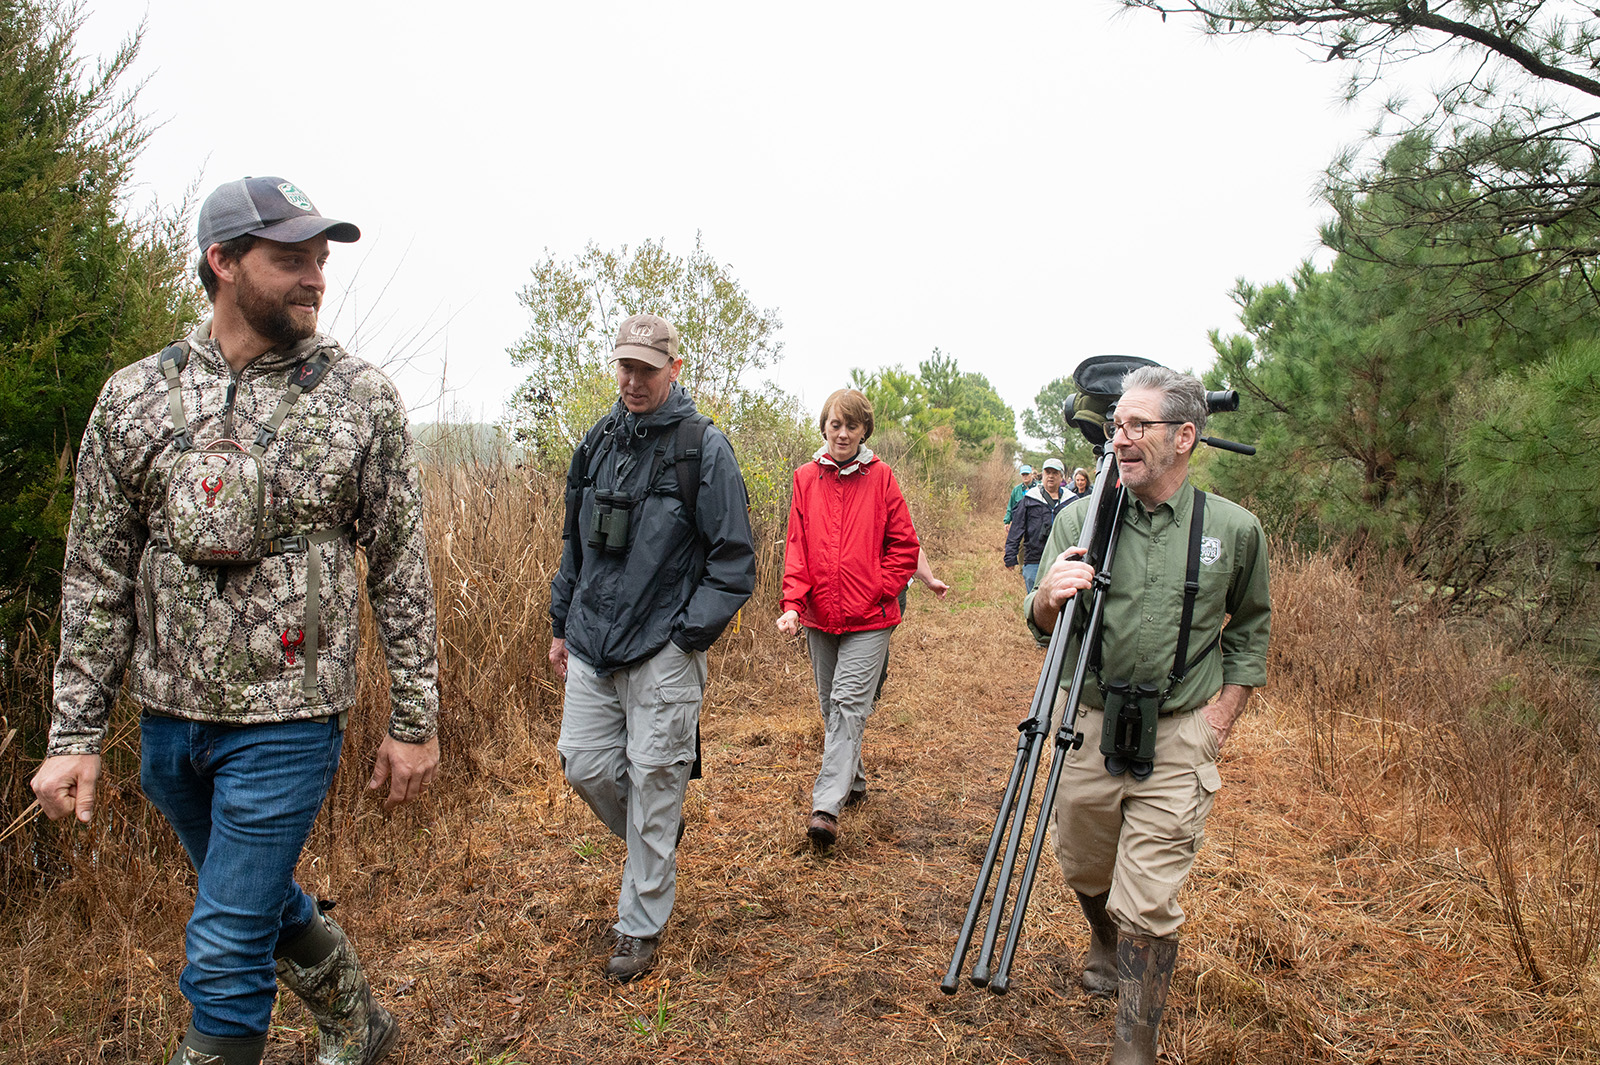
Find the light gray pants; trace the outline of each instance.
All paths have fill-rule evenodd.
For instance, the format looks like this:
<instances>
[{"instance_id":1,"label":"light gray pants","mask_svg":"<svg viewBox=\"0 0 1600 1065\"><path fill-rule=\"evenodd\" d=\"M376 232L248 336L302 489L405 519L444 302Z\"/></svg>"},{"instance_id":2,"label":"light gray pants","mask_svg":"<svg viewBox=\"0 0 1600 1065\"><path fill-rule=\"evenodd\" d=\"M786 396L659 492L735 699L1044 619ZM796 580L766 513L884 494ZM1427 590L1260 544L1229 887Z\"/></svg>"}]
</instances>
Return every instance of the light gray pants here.
<instances>
[{"instance_id":1,"label":"light gray pants","mask_svg":"<svg viewBox=\"0 0 1600 1065\"><path fill-rule=\"evenodd\" d=\"M831 635L808 627L806 634L824 727L824 743L821 768L813 789L812 809L837 816L849 792L866 788L861 756L865 721L872 711L874 697L889 651L891 628Z\"/></svg>"},{"instance_id":2,"label":"light gray pants","mask_svg":"<svg viewBox=\"0 0 1600 1065\"><path fill-rule=\"evenodd\" d=\"M587 805L628 846L618 901L617 933L643 938L659 935L669 919L676 892L676 838L682 819L682 805L695 754L695 737L707 671L705 652L684 652L671 643L643 663L602 676L570 652L559 747L567 780Z\"/></svg>"}]
</instances>

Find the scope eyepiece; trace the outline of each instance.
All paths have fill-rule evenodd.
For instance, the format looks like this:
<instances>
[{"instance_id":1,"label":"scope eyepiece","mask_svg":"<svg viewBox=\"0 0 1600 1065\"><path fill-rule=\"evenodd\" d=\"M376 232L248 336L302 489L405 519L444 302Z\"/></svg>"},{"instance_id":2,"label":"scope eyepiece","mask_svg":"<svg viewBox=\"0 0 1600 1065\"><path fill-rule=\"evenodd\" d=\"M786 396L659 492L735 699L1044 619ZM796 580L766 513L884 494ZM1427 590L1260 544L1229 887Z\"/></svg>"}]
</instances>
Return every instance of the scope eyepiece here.
<instances>
[{"instance_id":1,"label":"scope eyepiece","mask_svg":"<svg viewBox=\"0 0 1600 1065\"><path fill-rule=\"evenodd\" d=\"M1207 391L1205 394L1208 413L1230 412L1237 411L1239 406L1239 397L1236 390L1226 390L1224 391Z\"/></svg>"}]
</instances>

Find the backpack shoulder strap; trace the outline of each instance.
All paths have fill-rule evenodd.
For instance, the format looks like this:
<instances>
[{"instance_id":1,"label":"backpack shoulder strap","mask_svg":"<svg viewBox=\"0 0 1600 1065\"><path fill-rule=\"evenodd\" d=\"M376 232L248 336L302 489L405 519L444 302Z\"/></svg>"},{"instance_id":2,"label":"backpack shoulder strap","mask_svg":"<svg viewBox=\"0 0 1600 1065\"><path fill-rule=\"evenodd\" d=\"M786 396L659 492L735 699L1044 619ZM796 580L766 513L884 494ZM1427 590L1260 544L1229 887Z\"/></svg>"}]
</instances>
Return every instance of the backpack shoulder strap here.
<instances>
[{"instance_id":1,"label":"backpack shoulder strap","mask_svg":"<svg viewBox=\"0 0 1600 1065\"><path fill-rule=\"evenodd\" d=\"M158 356L158 363L166 380L169 412L175 435L175 441L182 452L193 449L193 439L189 431L186 414L182 403L180 373L188 361L189 351L186 341L178 341L163 349Z\"/></svg>"},{"instance_id":2,"label":"backpack shoulder strap","mask_svg":"<svg viewBox=\"0 0 1600 1065\"><path fill-rule=\"evenodd\" d=\"M589 429L575 450L567 475L566 498L566 512L563 527L563 538L569 540L575 538L583 490L593 485L598 456L603 450L600 446L611 418L608 414Z\"/></svg>"},{"instance_id":3,"label":"backpack shoulder strap","mask_svg":"<svg viewBox=\"0 0 1600 1065\"><path fill-rule=\"evenodd\" d=\"M289 373L289 384L283 397L266 424L259 431L250 448L251 452L259 458L276 437L290 409L302 394L313 389L323 380L332 362L324 351L318 350Z\"/></svg>"},{"instance_id":4,"label":"backpack shoulder strap","mask_svg":"<svg viewBox=\"0 0 1600 1065\"><path fill-rule=\"evenodd\" d=\"M681 420L675 427L672 464L677 474L677 494L689 514L693 515L696 509L705 436L714 420L708 416L698 412Z\"/></svg>"}]
</instances>

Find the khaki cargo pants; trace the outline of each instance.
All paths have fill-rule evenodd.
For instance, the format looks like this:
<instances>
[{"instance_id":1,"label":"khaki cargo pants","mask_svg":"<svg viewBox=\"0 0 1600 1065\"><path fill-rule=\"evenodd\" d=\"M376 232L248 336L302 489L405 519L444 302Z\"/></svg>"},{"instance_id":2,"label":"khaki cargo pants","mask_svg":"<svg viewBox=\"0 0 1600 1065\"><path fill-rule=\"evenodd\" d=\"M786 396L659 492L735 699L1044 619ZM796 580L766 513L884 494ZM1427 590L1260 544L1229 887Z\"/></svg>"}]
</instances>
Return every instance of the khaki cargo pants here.
<instances>
[{"instance_id":1,"label":"khaki cargo pants","mask_svg":"<svg viewBox=\"0 0 1600 1065\"><path fill-rule=\"evenodd\" d=\"M1100 748L1104 712L1083 706L1076 722L1085 739L1080 749L1070 752L1061 777L1053 814L1053 837L1056 853L1069 888L1090 895L1111 891L1106 908L1121 928L1158 938L1175 934L1185 918L1176 898L1203 842L1205 824L1221 782L1216 762L1219 751L1216 733L1204 716L1192 710L1159 719L1153 773L1142 782L1127 774L1113 776L1106 771ZM1059 725L1067 692L1063 690L1057 697L1055 725Z\"/></svg>"}]
</instances>

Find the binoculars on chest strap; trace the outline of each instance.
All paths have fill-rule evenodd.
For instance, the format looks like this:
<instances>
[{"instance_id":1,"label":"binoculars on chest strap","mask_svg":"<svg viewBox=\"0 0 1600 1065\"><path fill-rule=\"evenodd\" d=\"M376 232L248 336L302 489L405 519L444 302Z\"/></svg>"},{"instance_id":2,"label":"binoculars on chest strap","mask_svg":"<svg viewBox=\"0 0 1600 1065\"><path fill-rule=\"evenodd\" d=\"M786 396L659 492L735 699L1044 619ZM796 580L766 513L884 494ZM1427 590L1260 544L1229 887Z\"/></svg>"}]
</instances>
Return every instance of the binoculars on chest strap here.
<instances>
[{"instance_id":1,"label":"binoculars on chest strap","mask_svg":"<svg viewBox=\"0 0 1600 1065\"><path fill-rule=\"evenodd\" d=\"M1103 689L1104 711L1101 746L1107 772L1113 775L1129 773L1137 780L1147 779L1153 770L1159 712L1162 699L1160 690L1150 684L1133 685L1126 681L1117 680L1106 683Z\"/></svg>"},{"instance_id":2,"label":"binoculars on chest strap","mask_svg":"<svg viewBox=\"0 0 1600 1065\"><path fill-rule=\"evenodd\" d=\"M596 491L586 542L590 548L615 553L627 550L630 516L634 502L628 494L610 491Z\"/></svg>"}]
</instances>

